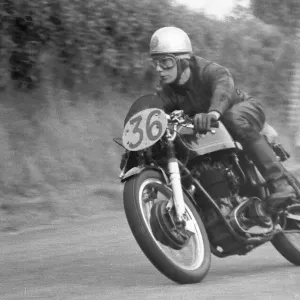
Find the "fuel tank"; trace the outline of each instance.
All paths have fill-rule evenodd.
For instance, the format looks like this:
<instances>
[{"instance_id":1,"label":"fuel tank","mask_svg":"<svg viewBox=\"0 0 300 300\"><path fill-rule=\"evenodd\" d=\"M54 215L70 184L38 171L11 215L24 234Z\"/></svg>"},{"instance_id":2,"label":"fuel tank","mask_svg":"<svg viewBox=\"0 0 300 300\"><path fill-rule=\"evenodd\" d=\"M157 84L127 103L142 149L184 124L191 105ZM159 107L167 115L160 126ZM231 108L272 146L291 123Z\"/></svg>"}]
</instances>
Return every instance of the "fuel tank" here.
<instances>
[{"instance_id":1,"label":"fuel tank","mask_svg":"<svg viewBox=\"0 0 300 300\"><path fill-rule=\"evenodd\" d=\"M199 134L195 134L192 128L182 127L178 130L179 136L176 141L176 145L178 145L181 150L180 152L188 150L189 160L190 160L198 156L226 149L233 149L237 147L235 142L223 124L219 120L219 128L213 129L213 132L208 132L204 137Z\"/></svg>"}]
</instances>

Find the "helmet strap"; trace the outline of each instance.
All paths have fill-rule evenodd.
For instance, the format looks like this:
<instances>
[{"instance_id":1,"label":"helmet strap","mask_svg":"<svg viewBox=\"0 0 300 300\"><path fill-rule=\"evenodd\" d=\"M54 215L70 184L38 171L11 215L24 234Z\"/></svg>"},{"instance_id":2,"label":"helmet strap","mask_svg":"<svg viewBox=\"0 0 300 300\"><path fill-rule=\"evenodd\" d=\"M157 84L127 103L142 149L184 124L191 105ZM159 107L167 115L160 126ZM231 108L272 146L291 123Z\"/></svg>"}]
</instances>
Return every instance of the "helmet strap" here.
<instances>
[{"instance_id":1,"label":"helmet strap","mask_svg":"<svg viewBox=\"0 0 300 300\"><path fill-rule=\"evenodd\" d=\"M176 57L177 69L177 76L173 84L179 85L179 84L181 77L186 69L189 67L189 59L184 58Z\"/></svg>"},{"instance_id":2,"label":"helmet strap","mask_svg":"<svg viewBox=\"0 0 300 300\"><path fill-rule=\"evenodd\" d=\"M186 68L182 73L180 79L179 77L178 85L181 86L185 86L189 80L191 76L191 72L190 68Z\"/></svg>"}]
</instances>

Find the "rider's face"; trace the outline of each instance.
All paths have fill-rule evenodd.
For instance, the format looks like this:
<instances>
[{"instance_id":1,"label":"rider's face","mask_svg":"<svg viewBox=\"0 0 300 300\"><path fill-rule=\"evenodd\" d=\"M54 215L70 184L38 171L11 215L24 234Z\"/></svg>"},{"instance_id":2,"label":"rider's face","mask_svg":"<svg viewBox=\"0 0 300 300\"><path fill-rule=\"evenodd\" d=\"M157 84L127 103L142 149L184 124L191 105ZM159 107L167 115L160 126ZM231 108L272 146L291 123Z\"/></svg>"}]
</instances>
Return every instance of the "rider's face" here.
<instances>
[{"instance_id":1,"label":"rider's face","mask_svg":"<svg viewBox=\"0 0 300 300\"><path fill-rule=\"evenodd\" d=\"M152 62L154 67L156 71L159 75L161 83L165 84L169 84L175 81L177 77L177 67L176 58L172 55L167 55L163 56L153 57L153 61Z\"/></svg>"}]
</instances>

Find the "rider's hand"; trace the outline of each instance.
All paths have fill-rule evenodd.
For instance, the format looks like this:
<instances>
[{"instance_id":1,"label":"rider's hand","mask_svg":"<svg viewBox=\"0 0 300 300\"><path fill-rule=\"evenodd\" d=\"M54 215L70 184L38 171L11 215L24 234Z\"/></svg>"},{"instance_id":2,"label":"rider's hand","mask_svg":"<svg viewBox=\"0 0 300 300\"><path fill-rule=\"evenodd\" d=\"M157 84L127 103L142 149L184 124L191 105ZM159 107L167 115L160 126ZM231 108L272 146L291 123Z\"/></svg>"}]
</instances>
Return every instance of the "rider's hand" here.
<instances>
[{"instance_id":1,"label":"rider's hand","mask_svg":"<svg viewBox=\"0 0 300 300\"><path fill-rule=\"evenodd\" d=\"M211 124L215 122L219 119L219 115L220 116L218 112L210 112L208 113L200 113L195 115L194 118L194 128L195 132L206 132L210 130L211 128Z\"/></svg>"}]
</instances>

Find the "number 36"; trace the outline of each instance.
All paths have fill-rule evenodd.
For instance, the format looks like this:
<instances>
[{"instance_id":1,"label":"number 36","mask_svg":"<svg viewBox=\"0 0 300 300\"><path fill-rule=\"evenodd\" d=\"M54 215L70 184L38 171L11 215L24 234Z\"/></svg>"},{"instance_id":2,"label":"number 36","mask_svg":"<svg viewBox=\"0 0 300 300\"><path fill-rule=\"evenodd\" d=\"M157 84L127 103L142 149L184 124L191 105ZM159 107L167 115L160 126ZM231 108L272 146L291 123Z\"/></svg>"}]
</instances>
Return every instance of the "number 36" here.
<instances>
[{"instance_id":1,"label":"number 36","mask_svg":"<svg viewBox=\"0 0 300 300\"><path fill-rule=\"evenodd\" d=\"M167 119L165 114L163 110L157 109L146 109L131 117L126 124L123 133L123 144L125 148L131 151L136 151L144 149L151 146L157 142L161 138L165 131L167 127Z\"/></svg>"}]
</instances>

